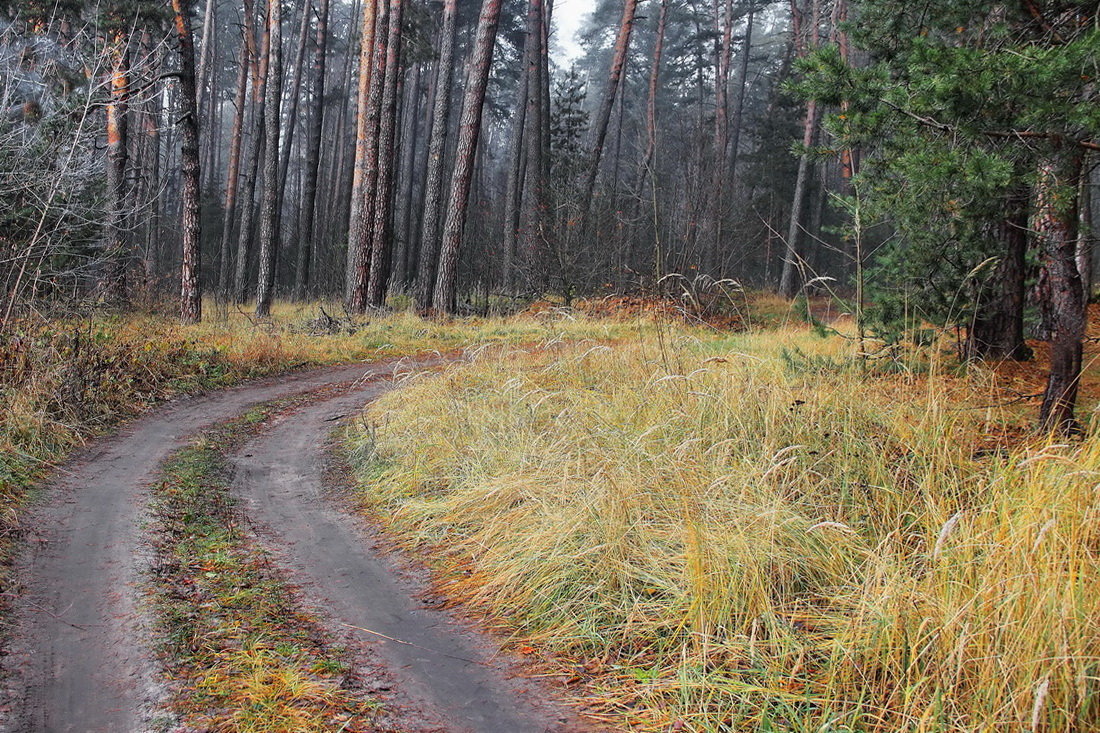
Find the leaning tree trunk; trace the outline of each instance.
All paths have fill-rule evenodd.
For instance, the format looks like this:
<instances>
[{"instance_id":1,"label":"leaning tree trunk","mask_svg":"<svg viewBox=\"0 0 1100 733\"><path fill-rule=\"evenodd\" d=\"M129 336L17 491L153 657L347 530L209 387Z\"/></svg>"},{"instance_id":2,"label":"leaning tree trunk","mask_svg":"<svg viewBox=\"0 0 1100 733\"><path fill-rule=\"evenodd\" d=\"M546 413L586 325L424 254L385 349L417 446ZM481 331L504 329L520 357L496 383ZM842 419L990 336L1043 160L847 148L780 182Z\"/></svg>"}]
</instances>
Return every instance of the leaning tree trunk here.
<instances>
[{"instance_id":1,"label":"leaning tree trunk","mask_svg":"<svg viewBox=\"0 0 1100 733\"><path fill-rule=\"evenodd\" d=\"M314 241L313 232L316 207L321 145L324 121L324 100L328 28L329 0L320 0L317 10L317 23L310 94L311 113L307 144L299 245L295 274L294 297L298 300L304 299L310 280L310 265Z\"/></svg>"},{"instance_id":2,"label":"leaning tree trunk","mask_svg":"<svg viewBox=\"0 0 1100 733\"><path fill-rule=\"evenodd\" d=\"M524 66L517 91L517 99L514 111L510 138L509 161L503 213L503 227L501 253L502 259L502 286L505 292L511 292L513 288L515 263L518 254L517 246L520 223L520 217L524 171L524 129L532 77L533 63L531 59L531 31L529 25L524 48ZM530 5L534 5L538 0L530 0Z\"/></svg>"},{"instance_id":3,"label":"leaning tree trunk","mask_svg":"<svg viewBox=\"0 0 1100 733\"><path fill-rule=\"evenodd\" d=\"M478 144L483 107L501 8L501 0L484 0L479 20L473 53L469 64L458 135L458 143L450 196L440 249L439 268L431 306L437 311L451 313L455 312L455 297L457 281L457 268Z\"/></svg>"},{"instance_id":4,"label":"leaning tree trunk","mask_svg":"<svg viewBox=\"0 0 1100 733\"><path fill-rule=\"evenodd\" d=\"M1041 271L1039 292L1041 309L1045 320L1051 330L1051 365L1040 413L1040 426L1044 429L1067 433L1080 430L1074 414L1082 364L1083 340L1085 329L1085 302L1076 260L1078 221L1078 184L1082 171L1082 154L1073 142L1062 140L1040 166L1035 200L1036 210L1034 228L1038 239Z\"/></svg>"},{"instance_id":5,"label":"leaning tree trunk","mask_svg":"<svg viewBox=\"0 0 1100 733\"><path fill-rule=\"evenodd\" d=\"M431 128L429 136L428 165L425 181L424 205L415 299L418 312L425 313L430 310L437 272L440 224L445 176L444 172L451 104L451 88L453 79L457 5L456 0L445 0L442 26L440 32L440 50L437 65Z\"/></svg>"},{"instance_id":6,"label":"leaning tree trunk","mask_svg":"<svg viewBox=\"0 0 1100 733\"><path fill-rule=\"evenodd\" d=\"M262 195L259 240L260 245L257 290L256 316L269 317L273 291L278 237L277 227L278 221L279 184L278 178L282 88L281 52L282 47L281 16L281 0L269 0L269 47L268 76L265 105L264 189Z\"/></svg>"},{"instance_id":7,"label":"leaning tree trunk","mask_svg":"<svg viewBox=\"0 0 1100 733\"><path fill-rule=\"evenodd\" d=\"M529 267L533 266L547 242L547 198L549 186L549 155L547 131L549 127L548 105L547 66L546 27L551 6L539 0L533 0L528 15L528 38L532 45L529 52L529 64L527 68L527 105L524 117L526 148L524 163L524 189L520 196L519 230L523 232L523 262Z\"/></svg>"},{"instance_id":8,"label":"leaning tree trunk","mask_svg":"<svg viewBox=\"0 0 1100 733\"><path fill-rule=\"evenodd\" d=\"M180 85L182 112L181 185L182 253L180 318L185 323L196 323L201 320L202 310L200 274L201 263L200 178L198 111L196 96L195 57L190 18L191 0L171 0L180 54Z\"/></svg>"},{"instance_id":9,"label":"leaning tree trunk","mask_svg":"<svg viewBox=\"0 0 1100 733\"><path fill-rule=\"evenodd\" d=\"M595 185L612 111L616 100L618 87L624 72L629 49L630 39L639 0L625 0L614 49L614 55L597 118L593 128L587 174L582 201L582 232L585 228Z\"/></svg>"}]
</instances>

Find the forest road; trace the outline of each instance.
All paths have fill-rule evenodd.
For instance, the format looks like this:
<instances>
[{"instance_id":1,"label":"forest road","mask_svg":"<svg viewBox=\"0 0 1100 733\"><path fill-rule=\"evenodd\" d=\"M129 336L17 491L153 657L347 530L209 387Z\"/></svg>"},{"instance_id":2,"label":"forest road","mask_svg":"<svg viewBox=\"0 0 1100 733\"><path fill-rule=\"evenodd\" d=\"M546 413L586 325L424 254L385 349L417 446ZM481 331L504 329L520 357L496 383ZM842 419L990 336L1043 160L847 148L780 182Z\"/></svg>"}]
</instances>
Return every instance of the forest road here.
<instances>
[{"instance_id":1,"label":"forest road","mask_svg":"<svg viewBox=\"0 0 1100 733\"><path fill-rule=\"evenodd\" d=\"M459 656L485 661L492 645L435 614L418 615L415 600L391 598L412 588L386 574L394 570L367 550L355 522L309 497L320 491L319 454L333 412L352 411L393 384L393 376L439 364L435 360L399 360L326 368L275 377L165 405L122 429L118 434L95 441L57 471L38 506L24 519L28 532L16 564L9 646L0 664L4 694L0 700L0 731L123 732L144 730L159 698L158 671L149 649L150 633L141 609L142 574L151 559L144 535L150 484L159 478L161 463L202 429L238 416L254 405L345 384L344 392L281 419L270 437L259 438L241 459L241 491L276 532L285 533L292 568L329 596L347 623L385 628L374 615L355 615L355 606L387 597L382 616L410 618L431 628L421 636L402 628L391 636L425 640L423 647L461 649ZM391 656L402 681L407 679L413 698L435 703L440 727L447 730L563 730L564 713L545 704L525 704L520 683L508 679L498 659L491 673L478 664L459 667L434 654L428 666L452 670L461 677L452 687L433 678L417 679L424 665L402 651ZM483 727L507 718L510 710L517 727ZM272 505L289 499L298 501L289 514ZM492 695L517 695L493 702ZM262 455L277 468L263 467Z\"/></svg>"},{"instance_id":2,"label":"forest road","mask_svg":"<svg viewBox=\"0 0 1100 733\"><path fill-rule=\"evenodd\" d=\"M368 659L381 659L403 702L421 717L414 722L435 729L484 733L532 733L595 730L559 701L548 684L520 676L517 664L491 639L448 611L434 608L424 573L376 549L382 539L368 523L343 509L340 495L326 484L329 436L337 422L392 387L392 380L374 380L276 417L258 436L244 446L235 458L234 492L241 500L263 543L302 592L311 611L347 641L349 648L365 652Z\"/></svg>"}]
</instances>

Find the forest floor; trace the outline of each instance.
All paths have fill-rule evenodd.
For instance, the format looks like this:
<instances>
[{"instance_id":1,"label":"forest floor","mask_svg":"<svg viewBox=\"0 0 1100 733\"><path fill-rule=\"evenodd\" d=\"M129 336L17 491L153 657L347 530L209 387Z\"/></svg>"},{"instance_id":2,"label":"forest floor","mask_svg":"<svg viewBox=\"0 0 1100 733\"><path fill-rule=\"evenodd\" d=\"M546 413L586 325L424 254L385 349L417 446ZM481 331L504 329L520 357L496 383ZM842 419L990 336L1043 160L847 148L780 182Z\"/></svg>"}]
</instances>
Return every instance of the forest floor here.
<instances>
[{"instance_id":1,"label":"forest floor","mask_svg":"<svg viewBox=\"0 0 1100 733\"><path fill-rule=\"evenodd\" d=\"M802 730L970 729L984 725L1083 730L1100 720L1090 664L1100 655L1100 601L1072 590L1100 580L1093 515L1100 451L1092 435L1065 445L1029 432L1044 361L963 368L943 349L896 349L863 364L840 316L813 302L809 311L841 332L825 337L766 299L722 324L699 324L667 304L607 299L577 310L543 306L521 318L434 324L399 315L356 326L287 319L279 326L242 325L163 331L149 325L71 326L91 343L72 349L72 336L38 338L59 364L28 381L18 362L6 378L14 408L4 415L3 485L15 571L3 587L9 609L0 726L4 730L387 730L391 731ZM37 493L25 491L48 460L156 399L266 373L283 373L170 403L81 448ZM1088 342L1081 414L1089 420L1100 396L1096 341ZM69 384L79 370L84 411L26 394ZM366 356L369 362L286 373L286 368ZM347 432L338 447L329 438L341 424Z\"/></svg>"}]
</instances>

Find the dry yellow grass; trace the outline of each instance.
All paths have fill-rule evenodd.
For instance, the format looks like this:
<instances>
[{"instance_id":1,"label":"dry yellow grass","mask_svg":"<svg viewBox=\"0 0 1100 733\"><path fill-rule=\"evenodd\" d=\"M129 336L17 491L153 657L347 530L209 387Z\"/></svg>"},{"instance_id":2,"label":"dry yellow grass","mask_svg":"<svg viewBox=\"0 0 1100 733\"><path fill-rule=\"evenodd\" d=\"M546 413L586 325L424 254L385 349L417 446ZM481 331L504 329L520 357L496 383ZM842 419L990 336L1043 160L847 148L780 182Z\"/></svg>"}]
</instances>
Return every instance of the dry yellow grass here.
<instances>
[{"instance_id":1,"label":"dry yellow grass","mask_svg":"<svg viewBox=\"0 0 1100 733\"><path fill-rule=\"evenodd\" d=\"M590 686L625 723L658 730L678 720L689 730L1083 731L1100 729L1100 439L1064 446L1037 438L1004 450L987 450L989 429L1022 424L1015 407L999 408L989 372L953 377L932 360L906 362L919 370L865 376L847 360L852 343L789 329L718 341L673 334L623 345L570 344L529 351L505 348L381 400L350 436L367 506L409 543L435 549L452 592L508 622L528 644L582 663Z\"/></svg>"}]
</instances>

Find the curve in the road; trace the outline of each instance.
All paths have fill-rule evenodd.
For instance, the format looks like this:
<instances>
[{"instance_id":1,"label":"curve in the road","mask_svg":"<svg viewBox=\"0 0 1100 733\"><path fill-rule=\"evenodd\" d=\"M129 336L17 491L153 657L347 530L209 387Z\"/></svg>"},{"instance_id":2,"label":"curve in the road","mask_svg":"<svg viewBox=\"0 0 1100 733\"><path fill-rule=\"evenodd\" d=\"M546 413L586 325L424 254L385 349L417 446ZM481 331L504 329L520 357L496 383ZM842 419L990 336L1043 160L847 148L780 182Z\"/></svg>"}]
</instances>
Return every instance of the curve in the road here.
<instances>
[{"instance_id":1,"label":"curve in the road","mask_svg":"<svg viewBox=\"0 0 1100 733\"><path fill-rule=\"evenodd\" d=\"M365 378L393 374L404 362L391 361L314 370L266 380L174 403L132 423L115 436L94 443L57 472L57 478L46 490L44 503L27 518L26 526L32 527L16 567L21 590L12 601L14 620L10 646L1 664L6 692L0 728L10 731L139 731L156 695L156 672L142 640L145 636L138 607L143 527L149 484L157 478L160 464L200 429L236 416L256 404Z\"/></svg>"},{"instance_id":2,"label":"curve in the road","mask_svg":"<svg viewBox=\"0 0 1100 733\"><path fill-rule=\"evenodd\" d=\"M431 718L424 721L450 731L475 731L479 733L532 733L589 730L539 682L517 676L495 643L441 610L427 609L415 599L426 590L423 582L399 572L388 557L372 549L377 539L367 525L331 502L325 487L326 442L335 420L357 410L392 386L392 382L379 380L312 403L279 418L235 456L234 492L245 500L245 512L259 528L267 546L297 585L303 588L316 613L331 626L373 631L360 634L357 641L368 643L394 676L405 697Z\"/></svg>"}]
</instances>

